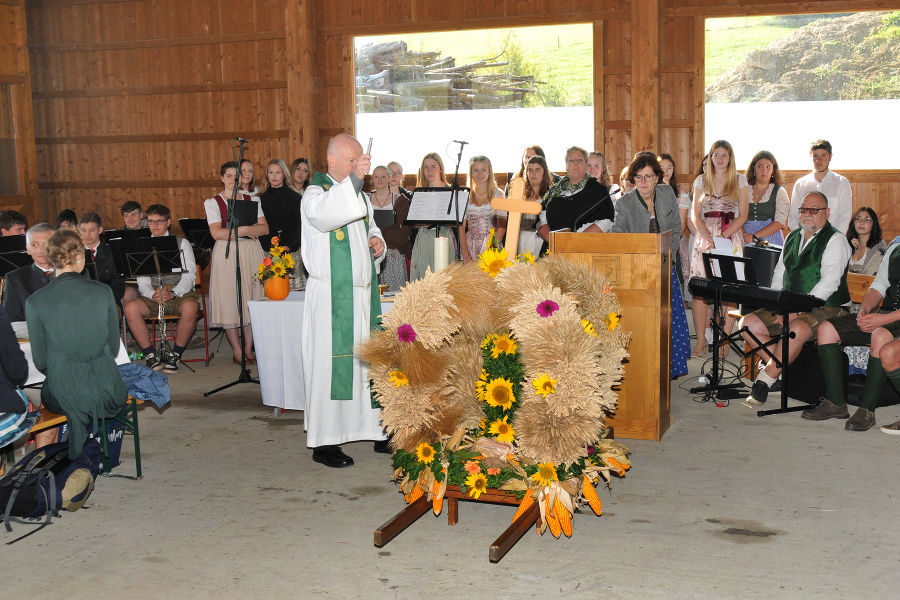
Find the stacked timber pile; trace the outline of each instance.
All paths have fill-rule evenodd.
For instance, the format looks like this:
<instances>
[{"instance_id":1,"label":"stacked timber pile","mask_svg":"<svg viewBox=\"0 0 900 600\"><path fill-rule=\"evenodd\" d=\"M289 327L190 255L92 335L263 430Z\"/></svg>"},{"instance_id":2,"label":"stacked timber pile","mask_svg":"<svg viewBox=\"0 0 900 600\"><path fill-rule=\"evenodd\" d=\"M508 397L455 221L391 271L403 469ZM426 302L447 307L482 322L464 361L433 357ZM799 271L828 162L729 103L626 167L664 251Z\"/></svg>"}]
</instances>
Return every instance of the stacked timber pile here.
<instances>
[{"instance_id":1,"label":"stacked timber pile","mask_svg":"<svg viewBox=\"0 0 900 600\"><path fill-rule=\"evenodd\" d=\"M356 51L356 95L359 112L383 112L460 109L513 108L522 106L527 94L536 92L534 76L516 76L502 70L509 65L496 57L457 66L454 57L441 57L440 52L410 52L403 40L363 46Z\"/></svg>"}]
</instances>

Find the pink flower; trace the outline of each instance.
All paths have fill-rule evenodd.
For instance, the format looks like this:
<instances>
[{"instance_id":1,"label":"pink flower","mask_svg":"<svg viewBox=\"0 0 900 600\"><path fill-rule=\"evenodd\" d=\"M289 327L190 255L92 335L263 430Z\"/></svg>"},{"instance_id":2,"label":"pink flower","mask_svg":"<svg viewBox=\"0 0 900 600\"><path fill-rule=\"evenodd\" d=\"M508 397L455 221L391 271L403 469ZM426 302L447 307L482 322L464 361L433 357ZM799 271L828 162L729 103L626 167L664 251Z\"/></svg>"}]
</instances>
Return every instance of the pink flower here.
<instances>
[{"instance_id":1,"label":"pink flower","mask_svg":"<svg viewBox=\"0 0 900 600\"><path fill-rule=\"evenodd\" d=\"M544 318L549 317L555 312L559 310L559 305L555 302L551 300L545 300L538 305L536 310L539 315Z\"/></svg>"},{"instance_id":2,"label":"pink flower","mask_svg":"<svg viewBox=\"0 0 900 600\"><path fill-rule=\"evenodd\" d=\"M481 470L480 464L474 461L470 460L465 462L464 469L470 474L476 474L482 471Z\"/></svg>"},{"instance_id":3,"label":"pink flower","mask_svg":"<svg viewBox=\"0 0 900 600\"><path fill-rule=\"evenodd\" d=\"M502 469L498 468L488 468L487 473L489 475L499 475Z\"/></svg>"},{"instance_id":4,"label":"pink flower","mask_svg":"<svg viewBox=\"0 0 900 600\"><path fill-rule=\"evenodd\" d=\"M398 339L403 342L410 343L414 342L416 338L416 333L411 325L407 324L402 324L398 329Z\"/></svg>"}]
</instances>

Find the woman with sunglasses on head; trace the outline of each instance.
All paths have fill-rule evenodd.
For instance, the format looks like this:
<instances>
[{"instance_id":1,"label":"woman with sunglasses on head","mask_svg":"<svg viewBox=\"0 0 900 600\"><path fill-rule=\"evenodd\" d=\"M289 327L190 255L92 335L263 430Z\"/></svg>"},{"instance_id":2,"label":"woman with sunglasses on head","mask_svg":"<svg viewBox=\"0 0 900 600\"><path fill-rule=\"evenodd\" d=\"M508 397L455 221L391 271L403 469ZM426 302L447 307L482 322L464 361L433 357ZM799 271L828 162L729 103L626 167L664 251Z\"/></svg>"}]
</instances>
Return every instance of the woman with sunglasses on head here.
<instances>
[{"instance_id":1,"label":"woman with sunglasses on head","mask_svg":"<svg viewBox=\"0 0 900 600\"><path fill-rule=\"evenodd\" d=\"M291 182L292 186L302 195L302 194L310 184L312 176L312 170L310 161L306 158L301 157L294 160L290 166Z\"/></svg>"},{"instance_id":2,"label":"woman with sunglasses on head","mask_svg":"<svg viewBox=\"0 0 900 600\"><path fill-rule=\"evenodd\" d=\"M859 208L854 214L847 232L847 238L853 248L853 252L848 267L849 272L870 275L876 275L886 250L886 244L882 237L882 232L877 214L872 208L863 206Z\"/></svg>"}]
</instances>

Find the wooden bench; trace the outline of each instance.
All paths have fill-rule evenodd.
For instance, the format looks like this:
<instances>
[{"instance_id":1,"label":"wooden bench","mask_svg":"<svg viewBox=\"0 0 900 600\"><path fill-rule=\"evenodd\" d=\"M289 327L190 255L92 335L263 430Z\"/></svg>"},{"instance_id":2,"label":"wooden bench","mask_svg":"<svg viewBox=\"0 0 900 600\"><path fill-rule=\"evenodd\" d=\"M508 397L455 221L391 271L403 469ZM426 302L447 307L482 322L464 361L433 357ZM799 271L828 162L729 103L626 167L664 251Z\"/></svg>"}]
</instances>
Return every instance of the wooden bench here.
<instances>
[{"instance_id":1,"label":"wooden bench","mask_svg":"<svg viewBox=\"0 0 900 600\"><path fill-rule=\"evenodd\" d=\"M139 434L137 423L137 407L145 402L130 395L120 414L104 421L117 421L123 426L125 431L133 435L135 448L136 479L141 479L142 475ZM29 431L29 436L61 425L67 422L67 416L49 411L42 407L40 416ZM103 473L108 476L111 471L108 456L108 438L104 435L103 452ZM14 446L10 444L6 452L6 461L9 466L14 465Z\"/></svg>"}]
</instances>

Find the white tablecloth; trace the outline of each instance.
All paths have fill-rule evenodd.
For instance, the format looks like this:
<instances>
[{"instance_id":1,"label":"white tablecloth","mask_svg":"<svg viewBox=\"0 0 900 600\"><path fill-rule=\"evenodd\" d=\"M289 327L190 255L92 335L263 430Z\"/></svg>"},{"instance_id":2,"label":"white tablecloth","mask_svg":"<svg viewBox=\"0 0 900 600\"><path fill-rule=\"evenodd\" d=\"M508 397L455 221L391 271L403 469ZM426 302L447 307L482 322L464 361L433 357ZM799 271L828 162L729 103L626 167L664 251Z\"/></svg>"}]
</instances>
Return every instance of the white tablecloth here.
<instances>
[{"instance_id":1,"label":"white tablecloth","mask_svg":"<svg viewBox=\"0 0 900 600\"><path fill-rule=\"evenodd\" d=\"M264 405L287 409L305 410L305 400L301 354L301 336L303 307L305 291L291 291L287 299L279 301L262 300L248 301L262 397ZM382 313L386 314L393 306L393 302L382 301Z\"/></svg>"}]
</instances>

